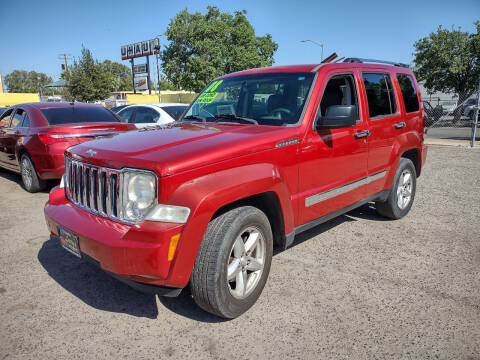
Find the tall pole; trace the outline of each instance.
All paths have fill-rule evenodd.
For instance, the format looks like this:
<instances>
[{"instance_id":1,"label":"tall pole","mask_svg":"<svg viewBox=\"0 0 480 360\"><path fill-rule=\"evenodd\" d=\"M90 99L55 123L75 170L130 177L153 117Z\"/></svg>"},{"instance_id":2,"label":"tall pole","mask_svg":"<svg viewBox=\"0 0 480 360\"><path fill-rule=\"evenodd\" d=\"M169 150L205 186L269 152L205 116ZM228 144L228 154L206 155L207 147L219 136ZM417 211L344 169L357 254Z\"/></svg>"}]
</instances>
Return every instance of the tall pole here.
<instances>
[{"instance_id":1,"label":"tall pole","mask_svg":"<svg viewBox=\"0 0 480 360\"><path fill-rule=\"evenodd\" d=\"M135 95L136 93L135 85L135 81L134 64L134 58L130 59L131 65L132 75L132 79L133 91Z\"/></svg>"},{"instance_id":2,"label":"tall pole","mask_svg":"<svg viewBox=\"0 0 480 360\"><path fill-rule=\"evenodd\" d=\"M147 79L148 85L149 95L151 95L151 91L150 76L150 69L149 60L149 56L146 56L147 64Z\"/></svg>"},{"instance_id":3,"label":"tall pole","mask_svg":"<svg viewBox=\"0 0 480 360\"><path fill-rule=\"evenodd\" d=\"M156 55L156 59L157 77L157 87L159 102L161 102L160 85L160 79L159 66L160 48L160 36L162 36L161 34L157 34L156 37L158 40L158 48L155 48L156 51L158 51L158 53L154 55Z\"/></svg>"},{"instance_id":4,"label":"tall pole","mask_svg":"<svg viewBox=\"0 0 480 360\"><path fill-rule=\"evenodd\" d=\"M156 54L156 59L157 77L157 87L159 102L161 102L160 87L159 88L160 84L159 65L159 54Z\"/></svg>"},{"instance_id":5,"label":"tall pole","mask_svg":"<svg viewBox=\"0 0 480 360\"><path fill-rule=\"evenodd\" d=\"M316 45L321 47L321 61L323 61L324 55L324 45L316 41L312 40L301 40L300 42L306 43L304 42L310 42Z\"/></svg>"}]
</instances>

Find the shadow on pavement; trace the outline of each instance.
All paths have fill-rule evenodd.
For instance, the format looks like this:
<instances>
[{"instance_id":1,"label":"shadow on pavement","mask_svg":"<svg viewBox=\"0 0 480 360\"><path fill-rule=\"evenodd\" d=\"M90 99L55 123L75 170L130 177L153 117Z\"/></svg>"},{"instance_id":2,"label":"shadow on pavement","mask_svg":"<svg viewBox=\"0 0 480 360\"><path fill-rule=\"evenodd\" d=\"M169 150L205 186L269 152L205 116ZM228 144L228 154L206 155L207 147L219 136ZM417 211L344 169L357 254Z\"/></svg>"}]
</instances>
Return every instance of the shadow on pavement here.
<instances>
[{"instance_id":1,"label":"shadow on pavement","mask_svg":"<svg viewBox=\"0 0 480 360\"><path fill-rule=\"evenodd\" d=\"M26 191L23 186L22 178L21 175L9 170L2 168L0 168L0 177L1 177L12 182L17 184L22 190ZM59 184L59 180L48 180L46 186L47 187L43 190L39 192L41 193L49 193L53 187Z\"/></svg>"},{"instance_id":2,"label":"shadow on pavement","mask_svg":"<svg viewBox=\"0 0 480 360\"><path fill-rule=\"evenodd\" d=\"M158 311L155 295L141 293L131 288L127 285L111 277L100 269L86 260L79 259L64 250L55 238L51 238L43 244L38 254L38 260L52 278L65 289L89 305L99 310L128 314L133 316L157 319ZM205 312L196 305L187 286L177 298L159 297L159 302L169 310L177 314L196 321L211 323L223 322L227 320ZM315 227L296 236L292 248L345 222L356 221L355 217L377 221L385 220L378 216L371 203ZM283 250L275 250L274 255L280 254Z\"/></svg>"},{"instance_id":3,"label":"shadow on pavement","mask_svg":"<svg viewBox=\"0 0 480 360\"><path fill-rule=\"evenodd\" d=\"M141 293L118 281L111 277L88 261L79 259L62 248L59 242L55 238L51 238L44 243L38 254L38 260L52 278L65 289L87 304L97 309L111 312L124 313L135 316L153 319L157 318L158 312L155 296Z\"/></svg>"}]
</instances>

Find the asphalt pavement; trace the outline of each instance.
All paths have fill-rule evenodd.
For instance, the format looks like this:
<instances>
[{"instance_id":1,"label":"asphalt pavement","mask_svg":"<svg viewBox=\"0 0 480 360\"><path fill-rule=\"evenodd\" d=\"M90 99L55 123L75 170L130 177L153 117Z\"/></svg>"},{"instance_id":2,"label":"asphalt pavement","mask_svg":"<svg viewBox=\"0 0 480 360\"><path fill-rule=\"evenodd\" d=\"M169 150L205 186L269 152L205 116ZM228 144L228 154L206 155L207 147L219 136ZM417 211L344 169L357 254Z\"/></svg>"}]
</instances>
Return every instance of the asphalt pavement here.
<instances>
[{"instance_id":1,"label":"asphalt pavement","mask_svg":"<svg viewBox=\"0 0 480 360\"><path fill-rule=\"evenodd\" d=\"M480 359L480 151L476 149L431 146L427 164L419 180L415 202L409 216L397 221L390 221L377 216L372 206L367 205L297 236L293 247L275 254L268 282L259 300L247 313L229 322L199 310L186 291L178 298L158 298L140 293L113 279L89 263L78 260L49 238L42 211L49 193L30 194L23 190L17 175L0 169L0 359L196 359Z\"/></svg>"}]
</instances>

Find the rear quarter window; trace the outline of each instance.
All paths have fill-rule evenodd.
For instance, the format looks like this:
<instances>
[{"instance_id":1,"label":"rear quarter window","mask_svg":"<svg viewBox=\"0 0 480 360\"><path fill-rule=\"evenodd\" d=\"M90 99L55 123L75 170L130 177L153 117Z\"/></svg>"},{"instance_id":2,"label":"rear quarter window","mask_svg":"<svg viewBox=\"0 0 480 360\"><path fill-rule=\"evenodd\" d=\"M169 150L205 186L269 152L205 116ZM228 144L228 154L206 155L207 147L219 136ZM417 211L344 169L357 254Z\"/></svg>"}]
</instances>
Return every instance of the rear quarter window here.
<instances>
[{"instance_id":1,"label":"rear quarter window","mask_svg":"<svg viewBox=\"0 0 480 360\"><path fill-rule=\"evenodd\" d=\"M400 86L401 92L405 106L405 109L407 113L419 111L419 105L417 93L411 76L402 74L398 74L397 77Z\"/></svg>"},{"instance_id":2,"label":"rear quarter window","mask_svg":"<svg viewBox=\"0 0 480 360\"><path fill-rule=\"evenodd\" d=\"M120 120L108 110L102 107L78 107L72 106L70 107L49 108L40 110L47 121L49 125L59 125L79 123L113 122L120 122Z\"/></svg>"}]
</instances>

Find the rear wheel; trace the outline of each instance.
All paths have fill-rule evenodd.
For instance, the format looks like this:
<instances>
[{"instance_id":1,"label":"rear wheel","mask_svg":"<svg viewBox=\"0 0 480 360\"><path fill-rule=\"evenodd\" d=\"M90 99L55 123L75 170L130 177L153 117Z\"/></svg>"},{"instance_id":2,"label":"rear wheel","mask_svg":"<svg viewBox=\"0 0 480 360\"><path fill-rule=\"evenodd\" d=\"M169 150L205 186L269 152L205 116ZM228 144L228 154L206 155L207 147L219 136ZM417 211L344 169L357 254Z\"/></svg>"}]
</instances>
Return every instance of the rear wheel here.
<instances>
[{"instance_id":1,"label":"rear wheel","mask_svg":"<svg viewBox=\"0 0 480 360\"><path fill-rule=\"evenodd\" d=\"M259 297L265 285L270 269L273 247L273 237L269 221L265 214L257 208L249 206L244 206L229 211L211 221L206 231L197 256L191 279L192 294L197 304L206 311L225 318L235 318L249 309Z\"/></svg>"},{"instance_id":2,"label":"rear wheel","mask_svg":"<svg viewBox=\"0 0 480 360\"><path fill-rule=\"evenodd\" d=\"M413 204L416 190L416 171L413 162L409 159L405 158L401 158L397 169L391 190L387 199L385 202L375 202L377 212L381 215L393 219L399 219L405 216L410 210Z\"/></svg>"},{"instance_id":3,"label":"rear wheel","mask_svg":"<svg viewBox=\"0 0 480 360\"><path fill-rule=\"evenodd\" d=\"M46 182L38 177L38 176L32 161L28 154L23 154L21 157L20 166L21 170L21 174L24 187L28 192L34 193L43 190L46 186Z\"/></svg>"}]
</instances>

